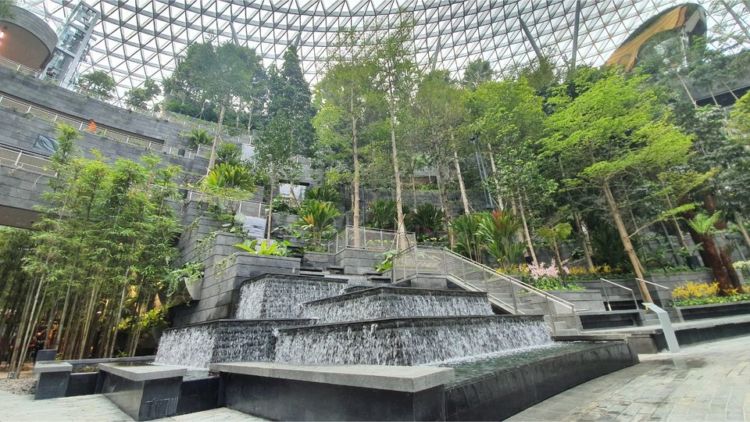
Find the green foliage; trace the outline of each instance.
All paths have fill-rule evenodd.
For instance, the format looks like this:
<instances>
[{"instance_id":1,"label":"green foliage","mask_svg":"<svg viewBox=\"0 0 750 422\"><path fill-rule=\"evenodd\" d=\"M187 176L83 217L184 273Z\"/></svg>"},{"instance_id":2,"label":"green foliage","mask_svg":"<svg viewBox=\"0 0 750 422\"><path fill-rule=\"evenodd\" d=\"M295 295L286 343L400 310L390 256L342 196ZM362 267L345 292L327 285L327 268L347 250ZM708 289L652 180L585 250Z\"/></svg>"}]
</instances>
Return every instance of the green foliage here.
<instances>
[{"instance_id":1,"label":"green foliage","mask_svg":"<svg viewBox=\"0 0 750 422\"><path fill-rule=\"evenodd\" d=\"M305 195L306 200L315 200L333 203L334 205L340 201L340 196L338 191L334 185L328 184L324 184L319 186L310 188L306 190Z\"/></svg>"},{"instance_id":2,"label":"green foliage","mask_svg":"<svg viewBox=\"0 0 750 422\"><path fill-rule=\"evenodd\" d=\"M275 197L272 208L274 212L293 214L298 214L298 207L293 206L290 199L279 197Z\"/></svg>"},{"instance_id":3,"label":"green foliage","mask_svg":"<svg viewBox=\"0 0 750 422\"><path fill-rule=\"evenodd\" d=\"M248 122L255 115L260 116L263 97L265 97L267 77L260 57L251 49L228 42L218 46L209 43L201 44L196 43L190 44L184 57L180 61L172 75L164 83L164 90L167 98L166 105L167 110L188 114L210 120L218 120L219 109L223 107L230 112L227 117L243 115ZM250 109L249 114L244 111L247 105Z\"/></svg>"},{"instance_id":4,"label":"green foliage","mask_svg":"<svg viewBox=\"0 0 750 422\"><path fill-rule=\"evenodd\" d=\"M210 145L213 141L214 138L204 129L193 129L187 134L187 138L188 144L191 149L196 150L200 146Z\"/></svg>"},{"instance_id":5,"label":"green foliage","mask_svg":"<svg viewBox=\"0 0 750 422\"><path fill-rule=\"evenodd\" d=\"M547 291L581 291L586 289L578 284L570 282L565 282L559 278L547 277L542 277L532 282L533 286L539 289Z\"/></svg>"},{"instance_id":6,"label":"green foliage","mask_svg":"<svg viewBox=\"0 0 750 422\"><path fill-rule=\"evenodd\" d=\"M468 88L475 89L481 84L492 80L494 75L489 62L483 59L476 59L476 60L469 62L464 72L462 84Z\"/></svg>"},{"instance_id":7,"label":"green foliage","mask_svg":"<svg viewBox=\"0 0 750 422\"><path fill-rule=\"evenodd\" d=\"M711 215L707 215L703 213L699 213L692 218L692 219L688 221L688 225L697 233L703 235L707 235L717 233L716 224L721 217L721 212L717 212Z\"/></svg>"},{"instance_id":8,"label":"green foliage","mask_svg":"<svg viewBox=\"0 0 750 422\"><path fill-rule=\"evenodd\" d=\"M518 241L517 236L518 231L521 227L520 221L510 213L495 210L490 213L482 213L478 214L478 235L481 240L481 248L486 250L494 260L494 264L505 268L520 264L522 259L525 248L524 244Z\"/></svg>"},{"instance_id":9,"label":"green foliage","mask_svg":"<svg viewBox=\"0 0 750 422\"><path fill-rule=\"evenodd\" d=\"M246 240L242 243L235 244L234 247L251 254L263 256L289 256L289 241L272 241L255 239L253 240Z\"/></svg>"},{"instance_id":10,"label":"green foliage","mask_svg":"<svg viewBox=\"0 0 750 422\"><path fill-rule=\"evenodd\" d=\"M204 273L204 265L200 262L187 262L181 267L171 271L168 276L168 284L167 295L171 296L176 293L181 285L192 285L203 279Z\"/></svg>"},{"instance_id":11,"label":"green foliage","mask_svg":"<svg viewBox=\"0 0 750 422\"><path fill-rule=\"evenodd\" d=\"M395 230L396 226L396 201L379 199L372 202L368 207L367 220L367 226L369 227L386 230Z\"/></svg>"},{"instance_id":12,"label":"green foliage","mask_svg":"<svg viewBox=\"0 0 750 422\"><path fill-rule=\"evenodd\" d=\"M335 220L341 213L334 207L332 203L313 199L306 199L300 206L298 210L299 219L294 223L294 227L299 230L300 237L306 241L306 246L312 250L320 250L324 249L324 243L331 239L335 236L336 230L334 224Z\"/></svg>"},{"instance_id":13,"label":"green foliage","mask_svg":"<svg viewBox=\"0 0 750 422\"><path fill-rule=\"evenodd\" d=\"M480 230L482 218L481 214L477 213L459 216L450 223L456 240L455 250L462 255L475 261L481 261L481 255L483 247L483 240L480 234Z\"/></svg>"},{"instance_id":14,"label":"green foliage","mask_svg":"<svg viewBox=\"0 0 750 422\"><path fill-rule=\"evenodd\" d=\"M107 73L103 71L93 71L78 78L78 86L88 93L98 98L106 100L112 97L112 92L116 85L114 79Z\"/></svg>"},{"instance_id":15,"label":"green foliage","mask_svg":"<svg viewBox=\"0 0 750 422\"><path fill-rule=\"evenodd\" d=\"M750 92L748 92L739 99L735 104L731 112L728 126L731 132L731 138L742 144L750 145Z\"/></svg>"},{"instance_id":16,"label":"green foliage","mask_svg":"<svg viewBox=\"0 0 750 422\"><path fill-rule=\"evenodd\" d=\"M440 237L444 230L444 213L437 207L430 203L419 204L416 210L408 215L407 222L407 230L415 233L418 243L428 239L432 239Z\"/></svg>"},{"instance_id":17,"label":"green foliage","mask_svg":"<svg viewBox=\"0 0 750 422\"><path fill-rule=\"evenodd\" d=\"M217 164L221 164L240 165L242 152L240 146L236 144L230 143L222 143L217 146L216 152L217 158Z\"/></svg>"},{"instance_id":18,"label":"green foliage","mask_svg":"<svg viewBox=\"0 0 750 422\"><path fill-rule=\"evenodd\" d=\"M399 252L395 250L387 250L383 255L383 260L376 266L375 271L382 273L389 271L393 269L393 262L395 257Z\"/></svg>"},{"instance_id":19,"label":"green foliage","mask_svg":"<svg viewBox=\"0 0 750 422\"><path fill-rule=\"evenodd\" d=\"M245 199L255 190L255 181L253 177L245 166L225 163L221 163L216 165L209 173L203 181L201 187L206 192L225 197L235 199Z\"/></svg>"},{"instance_id":20,"label":"green foliage","mask_svg":"<svg viewBox=\"0 0 750 422\"><path fill-rule=\"evenodd\" d=\"M148 103L152 101L157 96L161 94L161 89L156 82L150 79L146 79L142 87L138 88L132 88L126 96L126 104L130 107L144 110L148 109Z\"/></svg>"}]
</instances>

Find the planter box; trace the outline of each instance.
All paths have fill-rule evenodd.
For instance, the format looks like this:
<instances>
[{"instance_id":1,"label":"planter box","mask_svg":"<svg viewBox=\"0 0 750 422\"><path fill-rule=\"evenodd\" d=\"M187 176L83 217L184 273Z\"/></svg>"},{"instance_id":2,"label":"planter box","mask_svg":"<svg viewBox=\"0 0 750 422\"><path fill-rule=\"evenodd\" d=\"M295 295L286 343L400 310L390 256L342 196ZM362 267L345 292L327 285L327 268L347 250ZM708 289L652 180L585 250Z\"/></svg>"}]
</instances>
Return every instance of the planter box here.
<instances>
[{"instance_id":1,"label":"planter box","mask_svg":"<svg viewBox=\"0 0 750 422\"><path fill-rule=\"evenodd\" d=\"M687 306L677 308L682 316L683 320L692 320L706 318L714 318L741 315L750 314L750 301L746 301L740 302L718 304L714 304Z\"/></svg>"}]
</instances>

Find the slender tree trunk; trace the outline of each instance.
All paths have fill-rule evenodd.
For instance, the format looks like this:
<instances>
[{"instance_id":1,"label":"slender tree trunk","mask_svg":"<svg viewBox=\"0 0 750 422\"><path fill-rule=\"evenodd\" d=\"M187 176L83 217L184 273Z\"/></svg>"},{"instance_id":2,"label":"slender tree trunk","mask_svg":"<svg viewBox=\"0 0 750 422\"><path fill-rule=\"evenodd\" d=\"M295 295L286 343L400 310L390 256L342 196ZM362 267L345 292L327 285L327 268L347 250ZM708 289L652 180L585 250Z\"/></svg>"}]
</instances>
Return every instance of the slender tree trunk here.
<instances>
[{"instance_id":1,"label":"slender tree trunk","mask_svg":"<svg viewBox=\"0 0 750 422\"><path fill-rule=\"evenodd\" d=\"M744 219L741 213L737 212L734 213L735 221L737 224L739 230L742 235L744 240L747 247L750 248L750 235L749 235L747 230L744 225Z\"/></svg>"},{"instance_id":2,"label":"slender tree trunk","mask_svg":"<svg viewBox=\"0 0 750 422\"><path fill-rule=\"evenodd\" d=\"M225 107L222 103L220 110L219 121L218 119L216 134L213 140L211 150L207 171L207 175L214 166L216 159L216 151L219 140L220 142L221 135L222 125L225 114Z\"/></svg>"},{"instance_id":3,"label":"slender tree trunk","mask_svg":"<svg viewBox=\"0 0 750 422\"><path fill-rule=\"evenodd\" d=\"M98 286L94 286L91 291L91 294L83 317L84 319L83 328L80 345L80 349L78 352L78 359L83 359L86 352L86 347L88 342L88 338L90 333L91 323L93 316L93 311L95 307L95 303L98 292Z\"/></svg>"},{"instance_id":4,"label":"slender tree trunk","mask_svg":"<svg viewBox=\"0 0 750 422\"><path fill-rule=\"evenodd\" d=\"M60 323L53 347L55 349L59 349L60 344L62 336L64 332L65 325L65 321L67 314L70 296L70 285L68 285L66 291L62 313L60 319Z\"/></svg>"},{"instance_id":5,"label":"slender tree trunk","mask_svg":"<svg viewBox=\"0 0 750 422\"><path fill-rule=\"evenodd\" d=\"M359 248L361 246L360 225L360 169L358 147L358 138L357 119L352 116L352 141L353 163L353 179L352 183L353 187L353 196L352 200L353 214L353 219L352 223L353 229L353 244L355 248ZM350 106L353 112L353 99L352 97Z\"/></svg>"},{"instance_id":6,"label":"slender tree trunk","mask_svg":"<svg viewBox=\"0 0 750 422\"><path fill-rule=\"evenodd\" d=\"M417 205L417 196L416 191L415 174L414 176L415 169L413 168L410 176L411 180L413 207L416 211Z\"/></svg>"},{"instance_id":7,"label":"slender tree trunk","mask_svg":"<svg viewBox=\"0 0 750 422\"><path fill-rule=\"evenodd\" d=\"M521 217L523 232L523 236L534 266L538 266L538 262L536 253L532 241L529 228L527 222L525 214L525 209L523 204L523 200L519 194L518 200L519 213ZM560 271L562 270L560 267Z\"/></svg>"},{"instance_id":8,"label":"slender tree trunk","mask_svg":"<svg viewBox=\"0 0 750 422\"><path fill-rule=\"evenodd\" d=\"M117 337L119 322L120 324L122 310L127 289L128 283L126 282L123 287L118 305L115 312L115 318L114 323L112 329L112 340L106 353L107 357L112 357ZM128 274L130 267L126 272L126 281L127 280Z\"/></svg>"},{"instance_id":9,"label":"slender tree trunk","mask_svg":"<svg viewBox=\"0 0 750 422\"><path fill-rule=\"evenodd\" d=\"M560 275L564 277L565 273L563 270L563 263L558 243L555 239L552 239L552 247L556 264L557 267Z\"/></svg>"},{"instance_id":10,"label":"slender tree trunk","mask_svg":"<svg viewBox=\"0 0 750 422\"><path fill-rule=\"evenodd\" d=\"M451 249L454 249L456 243L454 233L452 227L453 213L449 206L445 187L443 183L443 173L442 162L440 158L436 162L436 184L437 182L441 209L445 216L446 224L448 232L449 244Z\"/></svg>"},{"instance_id":11,"label":"slender tree trunk","mask_svg":"<svg viewBox=\"0 0 750 422\"><path fill-rule=\"evenodd\" d=\"M11 368L15 367L18 357L21 352L22 347L25 349L26 345L22 346L25 330L30 311L36 285L28 290L21 317L18 324L12 353L9 362L9 368L10 369L8 376L12 379L14 374Z\"/></svg>"},{"instance_id":12,"label":"slender tree trunk","mask_svg":"<svg viewBox=\"0 0 750 422\"><path fill-rule=\"evenodd\" d=\"M583 219L578 211L574 211L573 213L576 224L581 235L582 241L582 247L583 249L587 267L590 272L594 272L595 268L593 261L593 249L590 238L589 234L588 229Z\"/></svg>"},{"instance_id":13,"label":"slender tree trunk","mask_svg":"<svg viewBox=\"0 0 750 422\"><path fill-rule=\"evenodd\" d=\"M46 292L46 286L41 295L41 300L39 291L38 289L36 295L30 316L29 324L26 335L24 337L23 349L21 350L13 378L17 378L23 368L23 365L28 355L28 351L27 347L30 342L38 323L39 315L41 314ZM35 309L37 306L37 301L39 301L38 310L35 314ZM41 280L40 285L44 284L44 280Z\"/></svg>"},{"instance_id":14,"label":"slender tree trunk","mask_svg":"<svg viewBox=\"0 0 750 422\"><path fill-rule=\"evenodd\" d=\"M488 144L488 149L490 158L491 168L493 175L493 180L495 185L496 191L496 199L499 209L502 210L505 208L503 199L500 193L501 189L500 183L498 178L498 174L495 161L493 152L490 144Z\"/></svg>"},{"instance_id":15,"label":"slender tree trunk","mask_svg":"<svg viewBox=\"0 0 750 422\"><path fill-rule=\"evenodd\" d=\"M390 134L392 151L392 162L394 173L396 203L397 221L397 236L396 249L400 251L407 248L406 232L404 220L401 177L398 162L398 152L396 140L396 116L392 106L391 105L390 116Z\"/></svg>"},{"instance_id":16,"label":"slender tree trunk","mask_svg":"<svg viewBox=\"0 0 750 422\"><path fill-rule=\"evenodd\" d=\"M453 160L457 175L457 176L461 198L465 214L468 215L470 214L470 208L465 186L464 183L456 149L454 147L453 152Z\"/></svg>"},{"instance_id":17,"label":"slender tree trunk","mask_svg":"<svg viewBox=\"0 0 750 422\"><path fill-rule=\"evenodd\" d=\"M275 184L275 176L273 166L270 173L270 187L268 211L267 222L266 235L266 239L270 241L272 233L273 213L274 190Z\"/></svg>"},{"instance_id":18,"label":"slender tree trunk","mask_svg":"<svg viewBox=\"0 0 750 422\"><path fill-rule=\"evenodd\" d=\"M607 180L602 184L602 189L612 217L616 227L625 251L630 261L637 279L637 283L641 292L642 297L645 302L654 303L647 286L642 280L645 278L640 261L635 251L624 223L618 205Z\"/></svg>"}]
</instances>

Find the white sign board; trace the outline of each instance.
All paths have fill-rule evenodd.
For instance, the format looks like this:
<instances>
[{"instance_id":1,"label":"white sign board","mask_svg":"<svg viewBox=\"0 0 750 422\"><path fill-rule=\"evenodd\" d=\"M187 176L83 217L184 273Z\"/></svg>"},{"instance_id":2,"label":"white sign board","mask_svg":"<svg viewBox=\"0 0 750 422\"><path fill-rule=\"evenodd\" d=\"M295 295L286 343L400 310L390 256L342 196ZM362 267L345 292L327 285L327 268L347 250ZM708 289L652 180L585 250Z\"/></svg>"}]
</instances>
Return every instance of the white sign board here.
<instances>
[{"instance_id":1,"label":"white sign board","mask_svg":"<svg viewBox=\"0 0 750 422\"><path fill-rule=\"evenodd\" d=\"M304 199L304 195L307 188L307 186L301 185L292 185L287 183L283 183L279 185L279 194L283 197L292 197L292 191L294 192L294 196L298 201L302 201Z\"/></svg>"}]
</instances>

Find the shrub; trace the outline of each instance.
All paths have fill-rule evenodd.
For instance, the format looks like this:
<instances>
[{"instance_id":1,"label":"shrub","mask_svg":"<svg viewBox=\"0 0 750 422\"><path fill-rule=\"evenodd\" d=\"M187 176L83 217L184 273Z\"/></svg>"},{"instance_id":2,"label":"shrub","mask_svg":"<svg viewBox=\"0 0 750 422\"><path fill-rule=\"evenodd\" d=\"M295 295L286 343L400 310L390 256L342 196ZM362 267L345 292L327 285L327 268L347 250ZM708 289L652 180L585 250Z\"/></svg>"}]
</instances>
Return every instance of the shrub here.
<instances>
[{"instance_id":1,"label":"shrub","mask_svg":"<svg viewBox=\"0 0 750 422\"><path fill-rule=\"evenodd\" d=\"M265 240L260 241L256 239L252 240L246 240L242 243L235 244L234 247L246 252L256 255L267 256L288 256L289 252L288 247L290 242L286 241L281 242L277 241L272 242Z\"/></svg>"},{"instance_id":2,"label":"shrub","mask_svg":"<svg viewBox=\"0 0 750 422\"><path fill-rule=\"evenodd\" d=\"M415 212L409 215L407 221L407 229L414 232L419 242L432 238L438 238L443 229L444 215L442 211L431 203L426 203L418 206Z\"/></svg>"},{"instance_id":3,"label":"shrub","mask_svg":"<svg viewBox=\"0 0 750 422\"><path fill-rule=\"evenodd\" d=\"M213 138L206 130L202 129L193 129L188 133L186 137L188 142L189 147L194 150L198 148L199 145L209 145L213 143Z\"/></svg>"},{"instance_id":4,"label":"shrub","mask_svg":"<svg viewBox=\"0 0 750 422\"><path fill-rule=\"evenodd\" d=\"M717 282L712 283L688 282L676 288L672 291L672 296L675 301L682 301L690 299L699 299L718 296L720 290Z\"/></svg>"},{"instance_id":5,"label":"shrub","mask_svg":"<svg viewBox=\"0 0 750 422\"><path fill-rule=\"evenodd\" d=\"M222 143L217 146L216 155L217 163L222 164L222 163L234 165L241 165L241 149L238 145L230 143Z\"/></svg>"},{"instance_id":6,"label":"shrub","mask_svg":"<svg viewBox=\"0 0 750 422\"><path fill-rule=\"evenodd\" d=\"M338 210L334 207L332 203L318 200L307 199L299 206L298 213L300 219L295 222L295 226L299 231L299 236L305 240L307 245L313 250L318 250L322 249L324 241L328 241L335 235L336 231L334 225L334 221L340 214Z\"/></svg>"}]
</instances>

